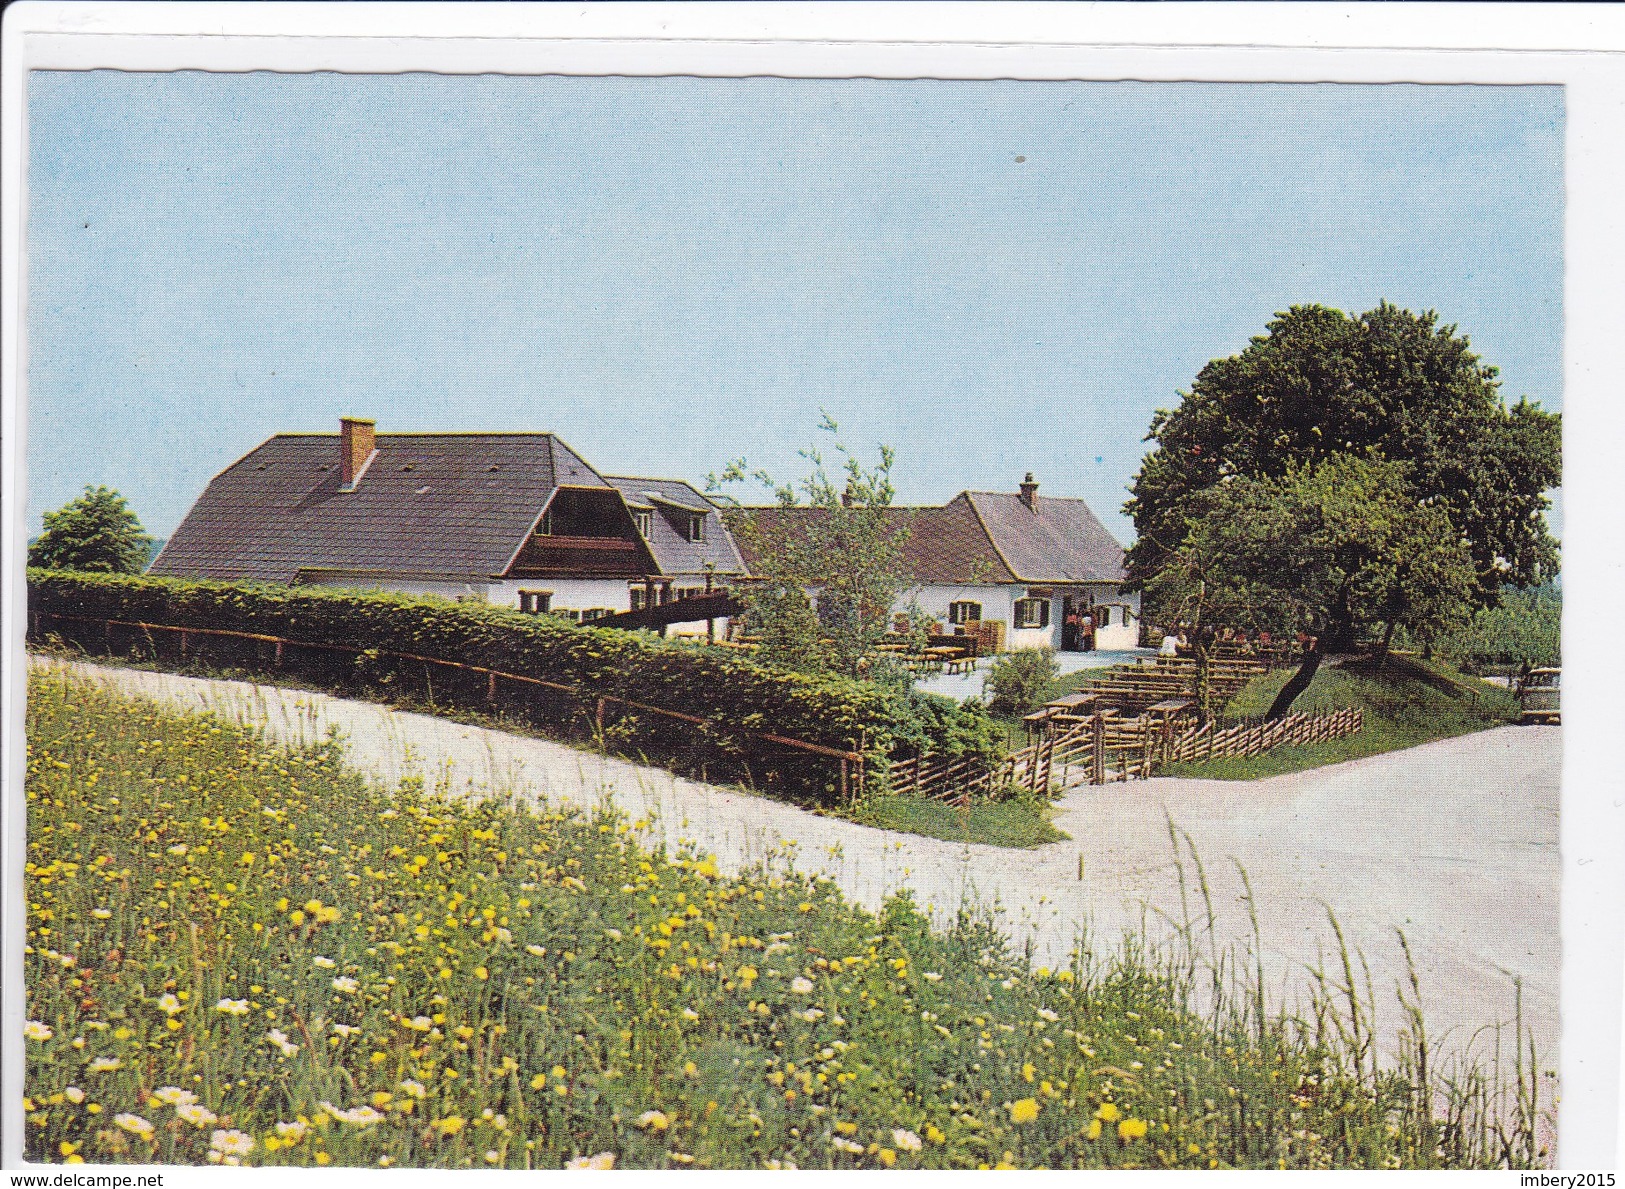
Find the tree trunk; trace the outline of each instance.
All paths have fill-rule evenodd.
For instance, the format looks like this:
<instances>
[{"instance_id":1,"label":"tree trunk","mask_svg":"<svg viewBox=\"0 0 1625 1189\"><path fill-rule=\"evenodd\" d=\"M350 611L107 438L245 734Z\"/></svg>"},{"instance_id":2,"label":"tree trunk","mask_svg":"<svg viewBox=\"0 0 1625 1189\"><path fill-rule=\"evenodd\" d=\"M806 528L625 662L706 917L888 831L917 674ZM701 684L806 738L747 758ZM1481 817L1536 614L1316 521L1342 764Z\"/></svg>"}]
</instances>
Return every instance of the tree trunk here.
<instances>
[{"instance_id":1,"label":"tree trunk","mask_svg":"<svg viewBox=\"0 0 1625 1189\"><path fill-rule=\"evenodd\" d=\"M1383 637L1377 653L1379 663L1385 664L1390 652L1392 639L1396 629L1396 621L1390 620L1385 626Z\"/></svg>"},{"instance_id":2,"label":"tree trunk","mask_svg":"<svg viewBox=\"0 0 1625 1189\"><path fill-rule=\"evenodd\" d=\"M1283 687L1272 704L1266 716L1266 720L1273 721L1284 716L1298 696L1306 690L1314 678L1322 658L1320 648L1318 644L1307 652L1298 670Z\"/></svg>"},{"instance_id":3,"label":"tree trunk","mask_svg":"<svg viewBox=\"0 0 1625 1189\"><path fill-rule=\"evenodd\" d=\"M1207 723L1213 716L1211 681L1211 670L1208 643L1199 633L1192 633L1192 643L1196 661L1195 678L1195 688L1198 722Z\"/></svg>"}]
</instances>

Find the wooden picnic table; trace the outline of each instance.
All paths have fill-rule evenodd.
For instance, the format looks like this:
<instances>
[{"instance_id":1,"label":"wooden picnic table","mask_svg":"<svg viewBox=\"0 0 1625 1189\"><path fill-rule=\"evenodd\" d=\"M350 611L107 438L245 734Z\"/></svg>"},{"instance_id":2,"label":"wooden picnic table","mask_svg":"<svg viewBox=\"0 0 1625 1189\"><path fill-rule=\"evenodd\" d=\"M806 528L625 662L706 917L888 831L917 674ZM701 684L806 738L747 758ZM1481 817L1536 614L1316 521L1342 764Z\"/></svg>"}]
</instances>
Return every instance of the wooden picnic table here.
<instances>
[{"instance_id":1,"label":"wooden picnic table","mask_svg":"<svg viewBox=\"0 0 1625 1189\"><path fill-rule=\"evenodd\" d=\"M1177 698L1160 701L1145 708L1148 713L1156 713L1169 716L1189 708L1192 703L1190 699L1181 699Z\"/></svg>"},{"instance_id":2,"label":"wooden picnic table","mask_svg":"<svg viewBox=\"0 0 1625 1189\"><path fill-rule=\"evenodd\" d=\"M1098 695L1090 692L1076 692L1045 703L1045 711L1050 712L1056 711L1064 712L1076 709L1090 704L1098 699Z\"/></svg>"}]
</instances>

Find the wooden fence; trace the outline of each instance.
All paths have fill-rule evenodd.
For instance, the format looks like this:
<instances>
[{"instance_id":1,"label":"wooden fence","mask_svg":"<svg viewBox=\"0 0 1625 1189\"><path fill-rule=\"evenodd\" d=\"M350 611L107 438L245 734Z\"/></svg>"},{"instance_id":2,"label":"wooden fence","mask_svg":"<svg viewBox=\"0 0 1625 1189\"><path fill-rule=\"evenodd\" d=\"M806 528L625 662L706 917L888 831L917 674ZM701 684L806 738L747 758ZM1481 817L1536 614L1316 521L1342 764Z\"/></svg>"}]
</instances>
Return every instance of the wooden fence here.
<instances>
[{"instance_id":1,"label":"wooden fence","mask_svg":"<svg viewBox=\"0 0 1625 1189\"><path fill-rule=\"evenodd\" d=\"M499 702L499 681L530 690L547 690L592 711L592 728L596 737L603 738L607 710L614 707L655 715L716 738L732 737L838 761L838 793L843 802L864 792L866 757L861 750L835 748L766 731L748 731L649 703L532 676L425 655L326 642L302 641L275 635L214 628L160 624L30 610L29 638L42 639L47 636L46 622L57 624L75 623L99 628L104 652L122 653L132 640L155 644L159 636L176 641L178 658L183 661L197 655L201 641L232 640L270 646L269 663L260 666L275 671L289 665L290 653L308 652L389 658L484 677L484 701L493 708ZM125 648L119 646L114 630L126 634ZM82 646L89 642L82 639L74 641Z\"/></svg>"},{"instance_id":2,"label":"wooden fence","mask_svg":"<svg viewBox=\"0 0 1625 1189\"><path fill-rule=\"evenodd\" d=\"M1087 716L1054 716L1043 736L991 766L978 760L929 756L891 762L892 790L967 807L976 796L997 796L1017 789L1048 797L1074 787L1148 778L1155 770L1169 764L1225 757L1252 757L1280 746L1310 744L1354 734L1363 729L1363 709L1344 709L1321 714L1293 713L1273 721L1247 720L1224 727L1214 722L1201 725L1146 716L1128 719L1109 711Z\"/></svg>"}]
</instances>

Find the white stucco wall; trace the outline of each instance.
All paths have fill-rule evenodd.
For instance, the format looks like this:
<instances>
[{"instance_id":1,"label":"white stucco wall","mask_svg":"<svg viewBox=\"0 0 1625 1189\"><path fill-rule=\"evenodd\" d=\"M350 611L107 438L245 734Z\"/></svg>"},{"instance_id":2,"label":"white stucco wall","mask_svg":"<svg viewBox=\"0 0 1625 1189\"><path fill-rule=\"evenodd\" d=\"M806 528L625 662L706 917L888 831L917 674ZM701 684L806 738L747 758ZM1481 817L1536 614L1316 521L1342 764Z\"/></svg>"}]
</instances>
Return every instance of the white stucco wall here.
<instances>
[{"instance_id":1,"label":"white stucco wall","mask_svg":"<svg viewBox=\"0 0 1625 1189\"><path fill-rule=\"evenodd\" d=\"M549 577L493 581L488 588L488 600L494 604L518 608L520 591L552 591L551 610L581 610L605 608L618 612L631 610L630 587L625 579L572 579Z\"/></svg>"},{"instance_id":2,"label":"white stucco wall","mask_svg":"<svg viewBox=\"0 0 1625 1189\"><path fill-rule=\"evenodd\" d=\"M926 584L904 591L894 606L894 612L901 613L915 607L925 614L947 624L949 603L964 601L981 603L983 620L1001 620L1006 624L1005 645L1007 650L1047 646L1059 649L1062 643L1063 601L1058 594L1051 599L1049 626L1041 629L1016 629L1013 604L1026 596L1029 588L1024 585L998 584L953 586ZM1117 650L1138 647L1140 637L1139 594L1119 592L1115 585L1099 584L1089 589L1096 602L1112 606L1112 624L1096 630L1096 650Z\"/></svg>"}]
</instances>

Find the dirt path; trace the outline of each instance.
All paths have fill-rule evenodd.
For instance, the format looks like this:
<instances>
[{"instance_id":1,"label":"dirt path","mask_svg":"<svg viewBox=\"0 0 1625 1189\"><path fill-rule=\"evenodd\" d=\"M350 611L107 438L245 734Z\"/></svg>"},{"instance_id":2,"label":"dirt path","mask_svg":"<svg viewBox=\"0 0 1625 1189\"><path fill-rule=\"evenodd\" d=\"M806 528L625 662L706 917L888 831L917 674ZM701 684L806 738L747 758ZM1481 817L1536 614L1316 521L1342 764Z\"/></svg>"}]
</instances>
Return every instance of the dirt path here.
<instances>
[{"instance_id":1,"label":"dirt path","mask_svg":"<svg viewBox=\"0 0 1625 1189\"><path fill-rule=\"evenodd\" d=\"M312 740L338 728L354 765L389 786L414 773L451 792L491 790L588 807L608 798L631 815L657 814L669 843L691 842L731 871L793 850L798 869L828 874L853 899L873 909L900 887L913 888L919 903L950 917L966 899L999 906L1005 931L1044 964L1063 965L1085 919L1098 946L1137 926L1148 907L1154 926L1181 913L1178 875L1168 834L1169 817L1191 836L1210 881L1220 947L1251 935L1237 863L1250 875L1259 913L1268 980L1292 994L1320 953L1337 963L1325 906L1334 909L1348 939L1369 961L1380 1038L1392 1036L1403 1021L1393 991L1405 968L1394 928L1404 928L1415 954L1429 1027L1462 1043L1479 1026L1512 1018L1514 977L1522 978L1524 1014L1546 1065L1557 1058L1560 728L1504 728L1322 769L1247 784L1167 779L1076 790L1064 799L1056 822L1072 839L1029 851L960 844L873 829L552 743L313 693L74 663L74 671L181 709L210 709L229 719L262 725L278 741ZM1186 862L1195 904L1195 872Z\"/></svg>"}]
</instances>

